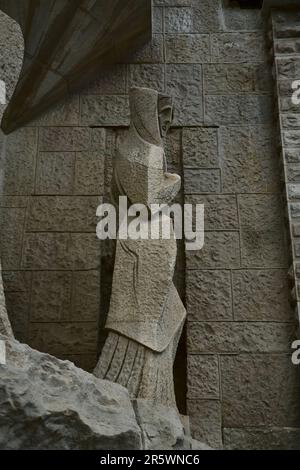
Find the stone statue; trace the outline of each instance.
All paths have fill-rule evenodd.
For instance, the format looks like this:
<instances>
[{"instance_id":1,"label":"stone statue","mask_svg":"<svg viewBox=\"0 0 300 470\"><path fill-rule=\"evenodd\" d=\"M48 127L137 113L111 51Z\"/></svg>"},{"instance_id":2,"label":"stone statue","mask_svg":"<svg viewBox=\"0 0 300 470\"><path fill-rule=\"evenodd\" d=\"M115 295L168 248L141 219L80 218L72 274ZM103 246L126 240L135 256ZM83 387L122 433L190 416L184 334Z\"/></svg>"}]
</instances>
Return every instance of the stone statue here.
<instances>
[{"instance_id":1,"label":"stone statue","mask_svg":"<svg viewBox=\"0 0 300 470\"><path fill-rule=\"evenodd\" d=\"M94 372L97 377L119 383L127 388L132 398L141 398L176 407L173 378L173 363L185 320L186 312L173 282L177 250L177 245L170 216L158 211L156 216L171 229L170 239L163 239L159 230L157 239L124 240L117 236L114 271L110 307L106 324L108 335L99 360ZM147 206L150 218L150 204L170 203L180 190L181 180L178 175L167 173L163 141L172 121L173 111L171 99L153 90L145 88L133 88L130 92L131 122L129 131L119 139L112 186L112 197L117 204L119 196L127 196L129 205L140 203Z\"/></svg>"}]
</instances>

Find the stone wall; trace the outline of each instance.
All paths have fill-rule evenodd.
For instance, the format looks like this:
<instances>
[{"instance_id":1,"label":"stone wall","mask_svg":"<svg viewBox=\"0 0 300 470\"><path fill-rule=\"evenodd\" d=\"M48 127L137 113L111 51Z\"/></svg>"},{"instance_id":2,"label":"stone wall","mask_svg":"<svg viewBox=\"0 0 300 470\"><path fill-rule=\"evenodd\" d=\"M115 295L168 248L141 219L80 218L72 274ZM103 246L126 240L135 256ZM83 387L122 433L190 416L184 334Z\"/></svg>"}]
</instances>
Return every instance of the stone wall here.
<instances>
[{"instance_id":1,"label":"stone wall","mask_svg":"<svg viewBox=\"0 0 300 470\"><path fill-rule=\"evenodd\" d=\"M133 56L128 64L121 64L110 74L48 113L37 122L10 135L6 142L6 157L4 163L4 195L1 199L2 255L5 288L9 313L17 336L34 348L69 358L88 370L95 364L97 351L97 323L102 324L106 308L112 257L95 237L95 211L99 201L108 191L115 135L128 125L128 88L133 85L153 87L172 94L176 103L175 125L166 144L170 167L182 173L185 202L205 202L206 220L205 246L201 252L187 252L185 260L180 249L177 277L181 292L186 284L187 329L187 408L194 437L214 447L237 448L300 447L300 385L299 368L292 366L290 348L295 332L294 315L289 303L288 268L290 264L284 224L280 169L273 109L271 69L268 63L265 27L258 10L241 10L225 0L154 0L154 35L152 44ZM4 59L1 47L0 76ZM8 23L2 16L1 25Z\"/></svg>"}]
</instances>

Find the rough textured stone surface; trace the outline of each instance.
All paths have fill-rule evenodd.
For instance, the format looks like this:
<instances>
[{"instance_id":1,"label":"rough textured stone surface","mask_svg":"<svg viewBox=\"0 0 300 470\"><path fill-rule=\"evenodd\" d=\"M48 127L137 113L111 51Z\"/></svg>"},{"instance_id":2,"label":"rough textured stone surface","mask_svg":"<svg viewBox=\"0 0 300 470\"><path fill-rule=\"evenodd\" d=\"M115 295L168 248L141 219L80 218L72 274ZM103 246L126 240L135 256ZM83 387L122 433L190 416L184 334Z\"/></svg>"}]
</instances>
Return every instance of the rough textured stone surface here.
<instances>
[{"instance_id":1,"label":"rough textured stone surface","mask_svg":"<svg viewBox=\"0 0 300 470\"><path fill-rule=\"evenodd\" d=\"M205 232L205 241L203 249L200 251L189 251L186 253L187 269L201 269L210 268L214 269L221 268L236 268L240 267L239 238L238 232L220 232L214 231L214 232Z\"/></svg>"},{"instance_id":2,"label":"rough textured stone surface","mask_svg":"<svg viewBox=\"0 0 300 470\"><path fill-rule=\"evenodd\" d=\"M136 422L135 415L126 390L121 386L97 379L93 376L77 368L69 362L63 362L46 354L42 354L16 342L6 340L7 356L7 365L1 365L0 386L1 394L0 449L98 449L108 450L119 449L141 449L141 441L140 430Z\"/></svg>"},{"instance_id":3,"label":"rough textured stone surface","mask_svg":"<svg viewBox=\"0 0 300 470\"><path fill-rule=\"evenodd\" d=\"M251 422L252 426L269 426L300 427L300 405L299 400L300 386L299 367L292 365L290 354L284 355L257 355L248 355L226 356L221 357L221 376L223 396L223 411L224 427L244 427L246 423ZM251 401L246 397L251 396Z\"/></svg>"},{"instance_id":4,"label":"rough textured stone surface","mask_svg":"<svg viewBox=\"0 0 300 470\"><path fill-rule=\"evenodd\" d=\"M217 399L220 397L219 374L218 357L213 355L188 355L187 361L188 365L187 398L188 400L199 399Z\"/></svg>"},{"instance_id":5,"label":"rough textured stone surface","mask_svg":"<svg viewBox=\"0 0 300 470\"><path fill-rule=\"evenodd\" d=\"M294 320L294 315L289 300L289 294L290 288L287 274L287 270L244 270L233 272L234 316L236 320L249 321L283 321Z\"/></svg>"},{"instance_id":6,"label":"rough textured stone surface","mask_svg":"<svg viewBox=\"0 0 300 470\"><path fill-rule=\"evenodd\" d=\"M190 354L213 353L252 353L259 352L263 353L282 352L289 352L292 343L295 337L295 325L286 323L252 322L188 322L187 331L187 341L188 351Z\"/></svg>"},{"instance_id":7,"label":"rough textured stone surface","mask_svg":"<svg viewBox=\"0 0 300 470\"><path fill-rule=\"evenodd\" d=\"M199 34L189 34L187 35L183 34L178 35L166 35L166 59L167 63L203 63L210 62L210 39L209 35Z\"/></svg>"},{"instance_id":8,"label":"rough textured stone surface","mask_svg":"<svg viewBox=\"0 0 300 470\"><path fill-rule=\"evenodd\" d=\"M75 152L40 152L38 156L36 186L36 192L39 194L72 194L74 187L74 178Z\"/></svg>"},{"instance_id":9,"label":"rough textured stone surface","mask_svg":"<svg viewBox=\"0 0 300 470\"><path fill-rule=\"evenodd\" d=\"M221 186L220 176L220 172L218 169L214 170L198 169L192 169L186 168L184 172L184 178L185 190L186 194L216 193L220 192Z\"/></svg>"},{"instance_id":10,"label":"rough textured stone surface","mask_svg":"<svg viewBox=\"0 0 300 470\"><path fill-rule=\"evenodd\" d=\"M66 152L83 151L88 149L90 144L90 131L88 128L80 127L45 127L40 129L40 133L39 148L40 151L55 152Z\"/></svg>"},{"instance_id":11,"label":"rough textured stone surface","mask_svg":"<svg viewBox=\"0 0 300 470\"><path fill-rule=\"evenodd\" d=\"M215 230L234 230L239 228L238 212L237 205L237 199L235 195L193 195L185 194L185 203L194 205L199 204L204 204L205 229L206 231ZM195 224L195 216L193 211L193 227Z\"/></svg>"},{"instance_id":12,"label":"rough textured stone surface","mask_svg":"<svg viewBox=\"0 0 300 470\"><path fill-rule=\"evenodd\" d=\"M300 428L276 427L268 427L264 428L246 428L242 429L234 428L224 428L224 445L225 449L232 450L300 450Z\"/></svg>"},{"instance_id":13,"label":"rough textured stone surface","mask_svg":"<svg viewBox=\"0 0 300 470\"><path fill-rule=\"evenodd\" d=\"M196 439L216 449L222 448L221 419L222 421L221 412L221 403L217 400L188 400L187 404L188 414L191 418L191 433Z\"/></svg>"},{"instance_id":14,"label":"rough textured stone surface","mask_svg":"<svg viewBox=\"0 0 300 470\"><path fill-rule=\"evenodd\" d=\"M182 142L183 150L183 158L185 168L191 167L216 168L219 168L218 148L218 131L214 128L187 128L183 130Z\"/></svg>"},{"instance_id":15,"label":"rough textured stone surface","mask_svg":"<svg viewBox=\"0 0 300 470\"><path fill-rule=\"evenodd\" d=\"M232 305L231 282L231 276L229 271L219 270L204 270L202 271L188 271L186 281L186 296L188 319L191 321L214 320L214 321L227 320L232 320Z\"/></svg>"},{"instance_id":16,"label":"rough textured stone surface","mask_svg":"<svg viewBox=\"0 0 300 470\"><path fill-rule=\"evenodd\" d=\"M203 66L204 74L205 89L207 94L221 94L252 93L271 92L271 78L269 68L265 68L265 64L255 64L251 65L247 64L211 64Z\"/></svg>"},{"instance_id":17,"label":"rough textured stone surface","mask_svg":"<svg viewBox=\"0 0 300 470\"><path fill-rule=\"evenodd\" d=\"M153 88L159 91L164 91L165 71L163 65L157 64L130 64L128 70L128 88L135 87L144 87Z\"/></svg>"},{"instance_id":18,"label":"rough textured stone surface","mask_svg":"<svg viewBox=\"0 0 300 470\"><path fill-rule=\"evenodd\" d=\"M116 95L110 96L81 96L81 125L86 126L105 126L128 125L129 121L129 111L128 100L126 96Z\"/></svg>"},{"instance_id":19,"label":"rough textured stone surface","mask_svg":"<svg viewBox=\"0 0 300 470\"><path fill-rule=\"evenodd\" d=\"M261 33L253 32L255 33L234 33L212 34L212 54L213 62L218 62L225 63L262 62L267 59L267 54L266 43L264 35Z\"/></svg>"}]
</instances>

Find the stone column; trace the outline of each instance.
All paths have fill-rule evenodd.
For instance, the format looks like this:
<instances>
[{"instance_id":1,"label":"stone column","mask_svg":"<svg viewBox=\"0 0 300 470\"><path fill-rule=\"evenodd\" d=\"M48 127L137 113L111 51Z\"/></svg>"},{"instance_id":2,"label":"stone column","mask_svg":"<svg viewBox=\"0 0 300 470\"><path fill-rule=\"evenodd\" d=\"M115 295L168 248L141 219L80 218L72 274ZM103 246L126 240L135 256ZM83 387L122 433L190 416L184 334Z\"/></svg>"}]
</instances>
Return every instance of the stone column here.
<instances>
[{"instance_id":1,"label":"stone column","mask_svg":"<svg viewBox=\"0 0 300 470\"><path fill-rule=\"evenodd\" d=\"M264 0L263 14L268 22L271 55L273 63L273 75L275 83L276 114L278 122L278 130L279 148L282 160L283 172L283 189L287 212L287 218L290 240L291 268L289 272L291 279L292 297L295 307L295 313L300 323L300 99L300 93L295 94L296 88L300 89L300 0ZM298 79L298 87L296 82Z\"/></svg>"}]
</instances>

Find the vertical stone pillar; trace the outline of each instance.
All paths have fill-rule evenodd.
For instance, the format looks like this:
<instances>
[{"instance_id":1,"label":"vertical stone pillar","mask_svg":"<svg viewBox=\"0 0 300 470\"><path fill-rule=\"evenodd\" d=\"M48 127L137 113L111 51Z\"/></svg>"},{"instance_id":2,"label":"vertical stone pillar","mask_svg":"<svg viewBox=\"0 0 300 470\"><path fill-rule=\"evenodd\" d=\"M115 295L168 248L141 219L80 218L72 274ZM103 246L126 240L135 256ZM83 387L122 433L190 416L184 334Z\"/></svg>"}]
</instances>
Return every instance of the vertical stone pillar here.
<instances>
[{"instance_id":1,"label":"vertical stone pillar","mask_svg":"<svg viewBox=\"0 0 300 470\"><path fill-rule=\"evenodd\" d=\"M284 184L283 188L287 211L287 220L289 229L291 262L290 275L292 282L292 297L295 307L297 319L300 323L300 98L300 93L295 93L300 87L300 4L299 0L264 0L263 13L268 23L269 37L271 42L270 46L273 63L273 74L275 81L276 112L278 121L278 128L279 148L282 158Z\"/></svg>"}]
</instances>

